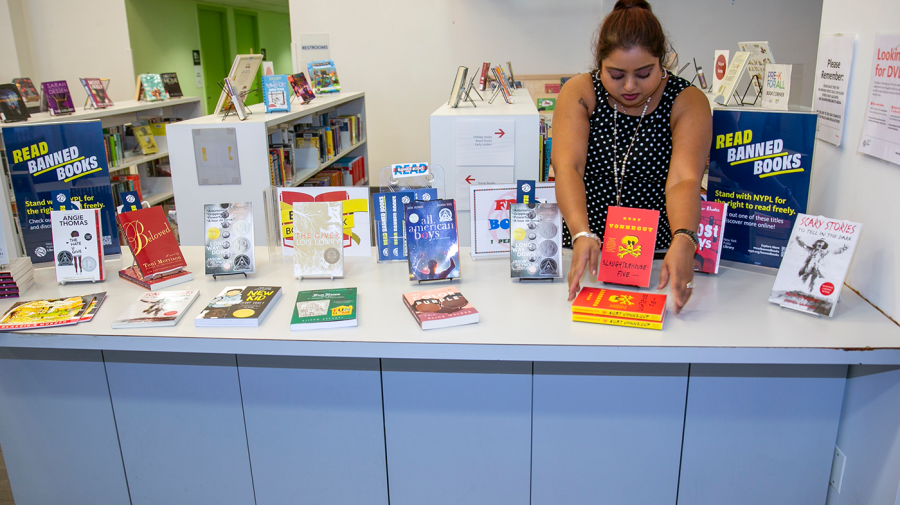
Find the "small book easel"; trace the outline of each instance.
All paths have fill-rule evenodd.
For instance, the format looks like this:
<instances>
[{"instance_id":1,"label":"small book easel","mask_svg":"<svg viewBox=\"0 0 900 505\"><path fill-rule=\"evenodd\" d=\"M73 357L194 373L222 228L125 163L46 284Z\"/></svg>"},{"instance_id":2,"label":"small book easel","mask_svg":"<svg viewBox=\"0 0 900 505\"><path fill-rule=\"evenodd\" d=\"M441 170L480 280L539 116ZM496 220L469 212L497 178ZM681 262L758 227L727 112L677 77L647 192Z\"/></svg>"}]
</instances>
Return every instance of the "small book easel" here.
<instances>
[{"instance_id":1,"label":"small book easel","mask_svg":"<svg viewBox=\"0 0 900 505\"><path fill-rule=\"evenodd\" d=\"M233 272L229 273L224 273L212 274L214 281L217 280L217 277L224 276L236 276L243 275L245 279L248 278L246 272Z\"/></svg>"},{"instance_id":2,"label":"small book easel","mask_svg":"<svg viewBox=\"0 0 900 505\"><path fill-rule=\"evenodd\" d=\"M742 96L738 95L737 91L732 91L732 96L735 100L737 105L743 106L750 105L755 105L762 95L762 86L758 75L753 75ZM750 89L754 82L756 82L758 91L756 93L752 102L746 102L746 97ZM727 105L731 97L730 98L722 105Z\"/></svg>"},{"instance_id":3,"label":"small book easel","mask_svg":"<svg viewBox=\"0 0 900 505\"><path fill-rule=\"evenodd\" d=\"M89 108L93 109L97 109L97 108L91 99L90 94L86 98L84 106L83 105L83 110L87 110ZM110 83L110 79L100 79L102 85L108 97L108 90Z\"/></svg>"},{"instance_id":4,"label":"small book easel","mask_svg":"<svg viewBox=\"0 0 900 505\"><path fill-rule=\"evenodd\" d=\"M235 101L235 96L227 90L223 82L216 82L219 86L231 99L231 103L223 111L222 122L231 114L238 115L239 120L243 120L237 112ZM246 96L253 92L258 91L258 88L252 88L237 94L242 106L246 97ZM247 115L252 114L252 111L245 107L245 111Z\"/></svg>"}]
</instances>

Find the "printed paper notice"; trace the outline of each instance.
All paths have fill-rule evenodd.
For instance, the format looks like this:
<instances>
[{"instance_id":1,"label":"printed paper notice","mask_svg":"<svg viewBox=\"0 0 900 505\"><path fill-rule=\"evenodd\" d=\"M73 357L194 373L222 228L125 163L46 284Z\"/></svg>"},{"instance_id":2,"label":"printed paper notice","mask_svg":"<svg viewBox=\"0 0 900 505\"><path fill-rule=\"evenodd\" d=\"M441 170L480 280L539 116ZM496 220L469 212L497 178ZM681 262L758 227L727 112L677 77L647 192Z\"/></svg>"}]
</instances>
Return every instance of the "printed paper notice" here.
<instances>
[{"instance_id":1,"label":"printed paper notice","mask_svg":"<svg viewBox=\"0 0 900 505\"><path fill-rule=\"evenodd\" d=\"M456 166L513 166L515 162L515 120L494 120L463 120L457 121L455 126L456 144Z\"/></svg>"},{"instance_id":2,"label":"printed paper notice","mask_svg":"<svg viewBox=\"0 0 900 505\"><path fill-rule=\"evenodd\" d=\"M900 34L882 34L876 36L875 54L865 121L859 147L860 152L900 165Z\"/></svg>"},{"instance_id":3,"label":"printed paper notice","mask_svg":"<svg viewBox=\"0 0 900 505\"><path fill-rule=\"evenodd\" d=\"M850 33L842 35L829 35L821 37L818 53L815 93L813 105L819 116L816 135L818 139L840 146L846 110L846 101L856 35Z\"/></svg>"}]
</instances>

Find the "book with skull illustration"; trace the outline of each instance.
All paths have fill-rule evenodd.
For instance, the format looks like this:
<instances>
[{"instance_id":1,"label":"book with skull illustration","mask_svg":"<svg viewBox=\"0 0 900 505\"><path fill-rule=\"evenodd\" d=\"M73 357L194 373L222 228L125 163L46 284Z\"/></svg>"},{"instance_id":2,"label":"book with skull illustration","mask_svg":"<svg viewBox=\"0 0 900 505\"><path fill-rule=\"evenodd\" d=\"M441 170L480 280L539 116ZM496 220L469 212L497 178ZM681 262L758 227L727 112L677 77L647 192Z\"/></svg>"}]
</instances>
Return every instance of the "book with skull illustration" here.
<instances>
[{"instance_id":1,"label":"book with skull illustration","mask_svg":"<svg viewBox=\"0 0 900 505\"><path fill-rule=\"evenodd\" d=\"M100 210L96 209L77 210L51 210L51 228L56 275L57 281L61 283L83 281L103 281L105 277Z\"/></svg>"},{"instance_id":2,"label":"book with skull illustration","mask_svg":"<svg viewBox=\"0 0 900 505\"><path fill-rule=\"evenodd\" d=\"M294 276L299 278L312 277L343 277L343 202L294 202L292 208Z\"/></svg>"},{"instance_id":3,"label":"book with skull illustration","mask_svg":"<svg viewBox=\"0 0 900 505\"><path fill-rule=\"evenodd\" d=\"M254 241L252 207L252 202L238 202L234 203L207 204L204 206L205 234L205 275L216 275L252 273L255 269Z\"/></svg>"},{"instance_id":4,"label":"book with skull illustration","mask_svg":"<svg viewBox=\"0 0 900 505\"><path fill-rule=\"evenodd\" d=\"M561 216L557 203L515 203L510 206L510 273L512 278L527 279L552 279L562 277L561 246Z\"/></svg>"},{"instance_id":5,"label":"book with skull illustration","mask_svg":"<svg viewBox=\"0 0 900 505\"><path fill-rule=\"evenodd\" d=\"M659 212L654 210L610 206L603 235L598 280L607 283L645 287L649 287L651 271L659 220Z\"/></svg>"},{"instance_id":6,"label":"book with skull illustration","mask_svg":"<svg viewBox=\"0 0 900 505\"><path fill-rule=\"evenodd\" d=\"M833 316L862 228L860 223L798 213L796 220L768 301L791 309L820 315Z\"/></svg>"}]
</instances>

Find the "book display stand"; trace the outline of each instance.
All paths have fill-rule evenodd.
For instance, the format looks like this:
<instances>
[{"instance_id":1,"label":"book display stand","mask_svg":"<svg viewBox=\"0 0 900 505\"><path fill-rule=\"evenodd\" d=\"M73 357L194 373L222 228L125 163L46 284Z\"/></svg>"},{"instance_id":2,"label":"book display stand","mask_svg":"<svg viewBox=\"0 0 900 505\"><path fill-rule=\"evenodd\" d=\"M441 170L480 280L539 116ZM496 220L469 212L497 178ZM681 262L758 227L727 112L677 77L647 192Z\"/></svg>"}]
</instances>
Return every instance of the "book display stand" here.
<instances>
[{"instance_id":1,"label":"book display stand","mask_svg":"<svg viewBox=\"0 0 900 505\"><path fill-rule=\"evenodd\" d=\"M762 89L763 89L758 76L754 75L748 84L742 96L738 95L737 91L733 91L731 96L722 106L727 106L732 97L734 98L735 104L740 106L755 105L760 99L762 95ZM747 102L746 97L755 79L756 82L760 91L756 93L752 102Z\"/></svg>"},{"instance_id":2,"label":"book display stand","mask_svg":"<svg viewBox=\"0 0 900 505\"><path fill-rule=\"evenodd\" d=\"M214 280L218 280L218 277L239 276L243 275L242 276L246 279L248 277L246 272L233 272L231 273L224 273L212 274L212 276Z\"/></svg>"},{"instance_id":3,"label":"book display stand","mask_svg":"<svg viewBox=\"0 0 900 505\"><path fill-rule=\"evenodd\" d=\"M382 168L379 173L380 185L380 192L384 193L425 188L436 188L438 191L438 198L444 198L445 176L442 165L430 164L428 168L428 172L424 174L398 178L394 177L391 166L387 166Z\"/></svg>"}]
</instances>

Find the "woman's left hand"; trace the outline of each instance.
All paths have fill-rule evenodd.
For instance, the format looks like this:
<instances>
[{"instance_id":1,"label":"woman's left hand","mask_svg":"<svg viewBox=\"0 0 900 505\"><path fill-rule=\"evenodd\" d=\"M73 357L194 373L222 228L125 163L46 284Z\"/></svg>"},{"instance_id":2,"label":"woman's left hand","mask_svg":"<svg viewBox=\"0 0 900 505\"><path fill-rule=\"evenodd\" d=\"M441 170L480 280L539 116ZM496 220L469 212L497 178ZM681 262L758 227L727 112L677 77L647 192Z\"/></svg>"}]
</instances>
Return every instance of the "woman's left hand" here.
<instances>
[{"instance_id":1,"label":"woman's left hand","mask_svg":"<svg viewBox=\"0 0 900 505\"><path fill-rule=\"evenodd\" d=\"M687 303L693 291L687 287L688 283L692 282L694 274L693 265L694 254L696 248L690 240L683 236L675 236L663 261L658 289L664 289L671 279L672 287L669 293L673 296L674 306L674 314L678 314Z\"/></svg>"}]
</instances>

